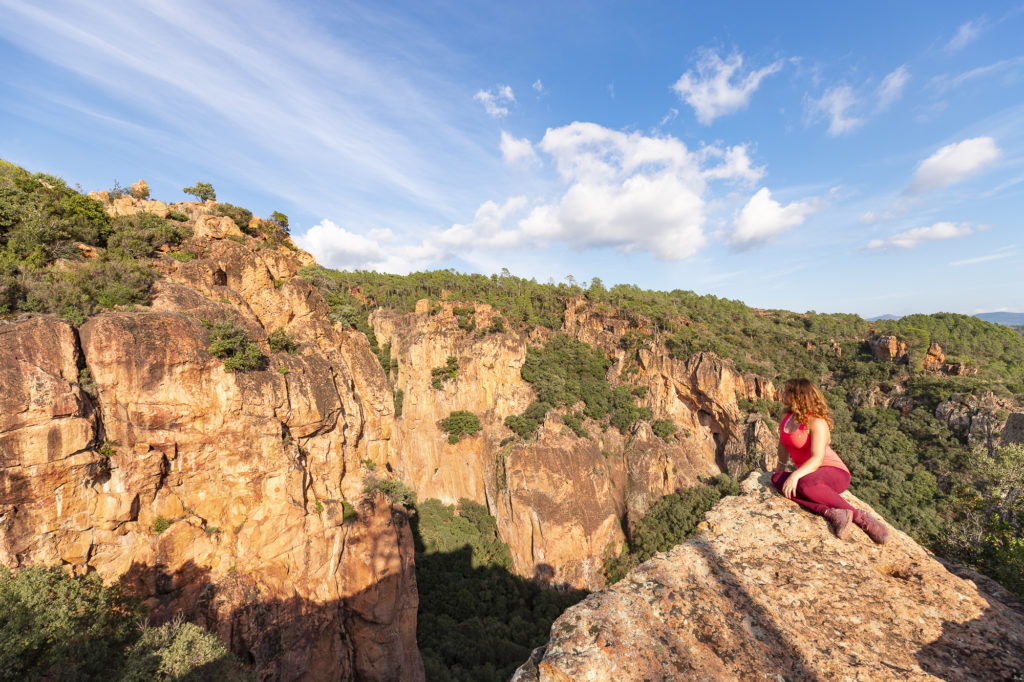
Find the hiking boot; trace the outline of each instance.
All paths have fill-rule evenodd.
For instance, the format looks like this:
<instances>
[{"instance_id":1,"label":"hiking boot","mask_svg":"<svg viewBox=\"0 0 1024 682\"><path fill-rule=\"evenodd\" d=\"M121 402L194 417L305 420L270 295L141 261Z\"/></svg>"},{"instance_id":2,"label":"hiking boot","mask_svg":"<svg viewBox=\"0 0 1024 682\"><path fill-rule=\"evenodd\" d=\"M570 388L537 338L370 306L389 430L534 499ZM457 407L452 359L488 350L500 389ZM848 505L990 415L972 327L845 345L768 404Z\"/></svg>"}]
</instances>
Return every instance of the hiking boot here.
<instances>
[{"instance_id":1,"label":"hiking boot","mask_svg":"<svg viewBox=\"0 0 1024 682\"><path fill-rule=\"evenodd\" d=\"M884 544L888 541L890 532L887 526L881 521L869 514L858 509L853 518L854 523L858 526L877 544Z\"/></svg>"},{"instance_id":2,"label":"hiking boot","mask_svg":"<svg viewBox=\"0 0 1024 682\"><path fill-rule=\"evenodd\" d=\"M845 540L849 538L851 530L850 525L853 516L851 510L840 508L829 508L823 515L829 522L835 535L841 540Z\"/></svg>"}]
</instances>

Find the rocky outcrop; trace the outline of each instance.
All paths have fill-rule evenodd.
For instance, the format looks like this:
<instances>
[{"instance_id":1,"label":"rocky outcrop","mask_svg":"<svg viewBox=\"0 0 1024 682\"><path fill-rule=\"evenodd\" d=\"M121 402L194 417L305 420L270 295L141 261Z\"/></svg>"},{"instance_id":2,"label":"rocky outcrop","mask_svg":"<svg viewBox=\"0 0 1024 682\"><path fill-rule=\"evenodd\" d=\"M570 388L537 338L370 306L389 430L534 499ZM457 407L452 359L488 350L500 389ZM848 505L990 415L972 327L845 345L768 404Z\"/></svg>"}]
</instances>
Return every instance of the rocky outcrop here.
<instances>
[{"instance_id":1,"label":"rocky outcrop","mask_svg":"<svg viewBox=\"0 0 1024 682\"><path fill-rule=\"evenodd\" d=\"M185 247L198 257L184 264L165 256L154 264L163 272L148 309L101 312L76 330L57 318L28 316L0 324L0 562L9 567L61 563L78 573L96 572L109 582L122 581L145 600L156 623L178 613L212 628L265 679L423 679L423 669L415 643L417 599L411 531L403 509L363 494L362 461L386 465L393 414L390 389L363 335L332 326L323 299L307 282L294 276L303 258L287 249L219 239L231 230L202 229ZM262 369L231 373L209 353L209 323L234 319L260 347L265 359ZM280 328L297 342L296 352L272 352L267 336Z\"/></svg>"},{"instance_id":2,"label":"rocky outcrop","mask_svg":"<svg viewBox=\"0 0 1024 682\"><path fill-rule=\"evenodd\" d=\"M968 444L974 446L982 446L990 450L1000 442L1015 442L1001 437L1009 426L1012 439L1013 427L1009 425L1010 411L1014 406L1013 402L1004 398L1000 398L990 392L985 392L978 395L952 394L948 400L941 403L936 407L935 414L936 418L947 423L952 429L967 436Z\"/></svg>"},{"instance_id":3,"label":"rocky outcrop","mask_svg":"<svg viewBox=\"0 0 1024 682\"><path fill-rule=\"evenodd\" d=\"M497 520L501 539L510 546L515 572L556 585L597 589L605 584L600 572L605 555L619 552L627 530L645 514L651 501L725 470L735 473L750 462L773 464L776 450L774 426L748 419L739 409L738 398L775 400L775 385L760 376L739 374L730 363L708 352L681 359L674 358L655 337L641 350L625 351L619 342L633 323L581 299L568 303L563 331L586 343L602 348L612 360L608 381L617 385L627 375L630 387L647 389L640 403L652 410L655 419L671 419L678 429L667 441L656 436L644 421L627 434L586 421L589 438L580 438L561 422L560 414L551 413L534 441L508 443L504 417L524 412L536 394L519 376L528 346L546 343L553 333L539 328L529 335L510 332L484 334L459 328L455 307L469 308L472 304L444 301L434 307L423 300L409 316L378 309L370 318L379 344L388 344L399 371L393 382L403 396L403 414L396 420L387 466L422 498L437 498L451 505L464 497L486 505ZM438 423L456 409L473 412L484 426L480 433L451 445ZM436 388L431 383L431 369L445 366L450 356L458 361L457 377ZM498 313L488 305L474 305L474 330L488 329Z\"/></svg>"},{"instance_id":4,"label":"rocky outcrop","mask_svg":"<svg viewBox=\"0 0 1024 682\"><path fill-rule=\"evenodd\" d=\"M812 680L827 679L874 680L1017 680L1024 667L1024 610L1010 595L990 581L968 571L960 578L900 531L885 546L876 546L858 529L846 543L835 538L822 518L809 513L772 491L766 475L747 478L739 496L724 499L708 513L697 537L644 563L607 591L596 593L565 612L552 626L550 642L516 673L516 682L537 680L762 679ZM849 501L863 510L868 507L847 493Z\"/></svg>"},{"instance_id":5,"label":"rocky outcrop","mask_svg":"<svg viewBox=\"0 0 1024 682\"><path fill-rule=\"evenodd\" d=\"M867 344L873 356L876 360L883 360L895 362L906 362L908 358L906 343L895 336L889 335L878 335L867 340Z\"/></svg>"}]
</instances>

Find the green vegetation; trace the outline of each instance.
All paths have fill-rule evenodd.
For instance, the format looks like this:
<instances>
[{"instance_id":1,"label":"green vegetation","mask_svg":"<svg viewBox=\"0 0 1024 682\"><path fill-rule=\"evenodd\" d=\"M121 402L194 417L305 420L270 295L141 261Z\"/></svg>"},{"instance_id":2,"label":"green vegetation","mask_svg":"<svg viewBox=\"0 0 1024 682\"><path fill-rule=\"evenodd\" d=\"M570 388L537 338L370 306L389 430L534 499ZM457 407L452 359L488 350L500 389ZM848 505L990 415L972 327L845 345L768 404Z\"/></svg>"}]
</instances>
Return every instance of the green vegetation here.
<instances>
[{"instance_id":1,"label":"green vegetation","mask_svg":"<svg viewBox=\"0 0 1024 682\"><path fill-rule=\"evenodd\" d=\"M431 370L431 384L434 389L439 390L443 389L443 382L456 380L458 370L458 362L456 358L449 356L444 367L436 367Z\"/></svg>"},{"instance_id":2,"label":"green vegetation","mask_svg":"<svg viewBox=\"0 0 1024 682\"><path fill-rule=\"evenodd\" d=\"M298 350L298 346L295 342L292 336L285 332L283 328L279 328L269 335L268 342L272 352L287 352L294 355Z\"/></svg>"},{"instance_id":3,"label":"green vegetation","mask_svg":"<svg viewBox=\"0 0 1024 682\"><path fill-rule=\"evenodd\" d=\"M189 220L189 216L185 213L177 210L170 210L167 217L170 220L181 222L186 222Z\"/></svg>"},{"instance_id":4,"label":"green vegetation","mask_svg":"<svg viewBox=\"0 0 1024 682\"><path fill-rule=\"evenodd\" d=\"M503 682L528 658L531 650L547 641L552 621L567 608L584 597L585 592L544 590L535 583L512 575L509 548L497 538L496 521L482 505L463 499L456 508L432 499L419 504L412 519L416 544L416 564L420 603L417 628L417 642L424 661L427 679L432 681Z\"/></svg>"},{"instance_id":5,"label":"green vegetation","mask_svg":"<svg viewBox=\"0 0 1024 682\"><path fill-rule=\"evenodd\" d=\"M215 211L217 215L229 217L236 225L240 230L247 234L252 234L249 224L253 217L252 212L247 209L242 208L229 203L221 203L216 206Z\"/></svg>"},{"instance_id":6,"label":"green vegetation","mask_svg":"<svg viewBox=\"0 0 1024 682\"><path fill-rule=\"evenodd\" d=\"M628 540L619 556L609 556L605 557L604 574L609 583L615 583L627 574L632 568L648 559L656 553L666 551L679 544L695 533L706 512L724 496L738 494L739 490L738 483L725 474L721 474L715 479L699 486L667 495L652 503L646 514Z\"/></svg>"},{"instance_id":7,"label":"green vegetation","mask_svg":"<svg viewBox=\"0 0 1024 682\"><path fill-rule=\"evenodd\" d=\"M244 328L234 320L221 320L209 326L211 343L208 350L211 356L223 358L225 370L232 372L258 369L263 366L264 360L258 345L250 340Z\"/></svg>"},{"instance_id":8,"label":"green vegetation","mask_svg":"<svg viewBox=\"0 0 1024 682\"><path fill-rule=\"evenodd\" d=\"M671 442L671 436L679 429L672 420L657 420L652 425L652 429L655 434L667 442Z\"/></svg>"},{"instance_id":9,"label":"green vegetation","mask_svg":"<svg viewBox=\"0 0 1024 682\"><path fill-rule=\"evenodd\" d=\"M358 519L358 512L352 504L346 501L342 501L341 504L342 507L343 523L348 524Z\"/></svg>"},{"instance_id":10,"label":"green vegetation","mask_svg":"<svg viewBox=\"0 0 1024 682\"><path fill-rule=\"evenodd\" d=\"M531 437L543 420L548 410L554 407L571 407L582 401L585 405L582 415L598 421L607 417L610 424L624 433L639 419L651 419L650 409L637 406L629 387L622 386L612 389L606 377L610 362L602 350L576 340L564 334L557 334L542 348L527 348L527 356L521 371L522 378L533 386L537 394L537 401L530 405L523 414L506 417L505 425L523 438ZM580 436L581 427L572 429Z\"/></svg>"},{"instance_id":11,"label":"green vegetation","mask_svg":"<svg viewBox=\"0 0 1024 682\"><path fill-rule=\"evenodd\" d=\"M452 411L448 417L440 421L440 426L448 435L448 442L451 444L457 443L463 435L473 435L481 430L481 425L478 417L473 413L466 411Z\"/></svg>"},{"instance_id":12,"label":"green vegetation","mask_svg":"<svg viewBox=\"0 0 1024 682\"><path fill-rule=\"evenodd\" d=\"M288 232L289 224L289 220L287 215L278 211L274 211L271 216L271 220L278 228L286 233Z\"/></svg>"},{"instance_id":13,"label":"green vegetation","mask_svg":"<svg viewBox=\"0 0 1024 682\"><path fill-rule=\"evenodd\" d=\"M562 416L562 422L570 428L575 433L577 437L584 438L589 438L589 435L583 427L582 420L582 413L569 413Z\"/></svg>"},{"instance_id":14,"label":"green vegetation","mask_svg":"<svg viewBox=\"0 0 1024 682\"><path fill-rule=\"evenodd\" d=\"M399 480L386 478L380 479L376 479L372 476L368 477L364 486L364 494L372 494L379 491L387 496L392 503L399 503L409 507L414 507L416 504L416 495L414 491L409 488Z\"/></svg>"},{"instance_id":15,"label":"green vegetation","mask_svg":"<svg viewBox=\"0 0 1024 682\"><path fill-rule=\"evenodd\" d=\"M0 613L0 680L38 681L45 680L175 680L196 682L201 679L252 680L216 636L193 624L176 621L155 629L141 624L145 610L119 586L104 587L96 572L81 578L70 576L60 566L23 568L16 576L7 567L0 567L0 601L4 606Z\"/></svg>"},{"instance_id":16,"label":"green vegetation","mask_svg":"<svg viewBox=\"0 0 1024 682\"><path fill-rule=\"evenodd\" d=\"M167 530L170 526L170 521L162 517L157 517L152 524L152 531L157 534L159 534Z\"/></svg>"},{"instance_id":17,"label":"green vegetation","mask_svg":"<svg viewBox=\"0 0 1024 682\"><path fill-rule=\"evenodd\" d=\"M205 182L197 182L195 185L183 188L183 193L195 196L202 203L216 199L216 194L212 184Z\"/></svg>"},{"instance_id":18,"label":"green vegetation","mask_svg":"<svg viewBox=\"0 0 1024 682\"><path fill-rule=\"evenodd\" d=\"M402 416L404 400L404 393L402 389L395 388L393 393L394 399L394 415L396 418Z\"/></svg>"}]
</instances>

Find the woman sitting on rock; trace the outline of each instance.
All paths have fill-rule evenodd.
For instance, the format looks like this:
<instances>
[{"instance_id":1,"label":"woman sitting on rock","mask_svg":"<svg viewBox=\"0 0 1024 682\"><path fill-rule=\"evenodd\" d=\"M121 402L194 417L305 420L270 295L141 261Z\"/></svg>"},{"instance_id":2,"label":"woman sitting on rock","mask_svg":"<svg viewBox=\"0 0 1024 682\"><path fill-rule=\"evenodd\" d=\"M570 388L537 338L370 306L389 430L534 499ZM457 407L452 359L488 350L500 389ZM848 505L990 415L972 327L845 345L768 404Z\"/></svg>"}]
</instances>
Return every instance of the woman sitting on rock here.
<instances>
[{"instance_id":1,"label":"woman sitting on rock","mask_svg":"<svg viewBox=\"0 0 1024 682\"><path fill-rule=\"evenodd\" d=\"M838 538L844 540L849 537L851 521L863 529L874 542L882 545L888 540L889 530L882 522L865 512L854 508L839 495L850 486L850 471L830 446L832 421L829 409L823 395L811 381L802 378L788 380L783 388L781 397L785 407L781 416L779 453L780 465L787 453L797 468L794 472L779 471L772 475L772 483L785 497L792 499L803 507L826 518Z\"/></svg>"}]
</instances>

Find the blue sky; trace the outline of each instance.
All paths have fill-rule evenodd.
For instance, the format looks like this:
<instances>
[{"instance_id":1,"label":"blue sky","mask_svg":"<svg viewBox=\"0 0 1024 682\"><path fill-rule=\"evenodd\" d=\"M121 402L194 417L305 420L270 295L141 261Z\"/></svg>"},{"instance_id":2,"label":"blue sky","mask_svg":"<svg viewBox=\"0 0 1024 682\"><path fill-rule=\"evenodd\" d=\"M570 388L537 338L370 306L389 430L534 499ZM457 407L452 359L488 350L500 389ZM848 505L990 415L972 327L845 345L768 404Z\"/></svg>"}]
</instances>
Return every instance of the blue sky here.
<instances>
[{"instance_id":1,"label":"blue sky","mask_svg":"<svg viewBox=\"0 0 1024 682\"><path fill-rule=\"evenodd\" d=\"M1024 310L1024 45L1024 3L876 3L332 2L36 3L0 0L0 157L93 190L146 179L155 198L183 201L182 186L211 181L221 199L261 213L287 212L296 241L328 266L403 272L446 267L490 274L504 268L539 281L600 278L605 282L712 293L762 307L862 314Z\"/></svg>"}]
</instances>

